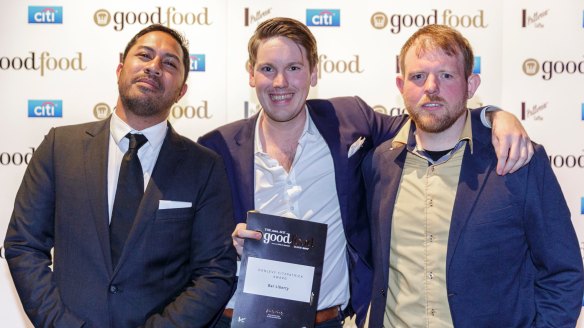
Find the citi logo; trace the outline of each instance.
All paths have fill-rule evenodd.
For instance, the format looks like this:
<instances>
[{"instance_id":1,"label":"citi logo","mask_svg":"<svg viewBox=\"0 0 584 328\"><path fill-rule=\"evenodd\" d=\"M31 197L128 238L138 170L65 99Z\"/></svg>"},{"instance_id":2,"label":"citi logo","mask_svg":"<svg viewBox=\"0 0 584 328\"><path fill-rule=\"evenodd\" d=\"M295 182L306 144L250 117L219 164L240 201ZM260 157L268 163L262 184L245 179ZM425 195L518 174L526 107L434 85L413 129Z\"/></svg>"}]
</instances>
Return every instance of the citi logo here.
<instances>
[{"instance_id":1,"label":"citi logo","mask_svg":"<svg viewBox=\"0 0 584 328\"><path fill-rule=\"evenodd\" d=\"M205 72L206 68L205 59L205 54L190 54L190 71L193 72Z\"/></svg>"},{"instance_id":2,"label":"citi logo","mask_svg":"<svg viewBox=\"0 0 584 328\"><path fill-rule=\"evenodd\" d=\"M306 9L306 26L340 26L340 9Z\"/></svg>"},{"instance_id":3,"label":"citi logo","mask_svg":"<svg viewBox=\"0 0 584 328\"><path fill-rule=\"evenodd\" d=\"M475 56L474 59L473 71L471 72L474 74L480 74L481 72L481 57L479 56Z\"/></svg>"},{"instance_id":4,"label":"citi logo","mask_svg":"<svg viewBox=\"0 0 584 328\"><path fill-rule=\"evenodd\" d=\"M63 18L63 10L61 6L53 6L49 7L37 6L28 6L28 23L39 24L62 24Z\"/></svg>"},{"instance_id":5,"label":"citi logo","mask_svg":"<svg viewBox=\"0 0 584 328\"><path fill-rule=\"evenodd\" d=\"M28 117L62 117L62 100L28 100Z\"/></svg>"},{"instance_id":6,"label":"citi logo","mask_svg":"<svg viewBox=\"0 0 584 328\"><path fill-rule=\"evenodd\" d=\"M522 27L524 28L532 26L532 27L537 28L543 28L544 26L542 20L545 17L549 14L549 9L541 12L538 12L528 13L526 9L522 9Z\"/></svg>"}]
</instances>

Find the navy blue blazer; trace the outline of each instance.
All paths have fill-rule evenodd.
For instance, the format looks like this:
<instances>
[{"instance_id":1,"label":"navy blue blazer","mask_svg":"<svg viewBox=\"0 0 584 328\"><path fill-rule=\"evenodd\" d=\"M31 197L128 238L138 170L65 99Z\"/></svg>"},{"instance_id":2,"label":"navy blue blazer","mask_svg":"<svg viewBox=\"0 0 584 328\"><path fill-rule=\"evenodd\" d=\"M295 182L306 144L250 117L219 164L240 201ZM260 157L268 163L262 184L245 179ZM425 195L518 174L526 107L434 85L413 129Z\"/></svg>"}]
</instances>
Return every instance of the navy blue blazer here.
<instances>
[{"instance_id":1,"label":"navy blue blazer","mask_svg":"<svg viewBox=\"0 0 584 328\"><path fill-rule=\"evenodd\" d=\"M466 146L450 227L446 262L447 288L454 327L574 327L580 313L584 285L581 254L566 202L542 146L535 144L535 154L530 163L513 174L498 176L496 172L497 157L491 144L491 132L473 117L472 126L474 152ZM380 146L365 159L362 166L367 192L367 207L372 223L373 256L374 274L370 318L370 327L382 327L388 286L390 233L395 200L407 151L405 147L393 148L389 141Z\"/></svg>"},{"instance_id":2,"label":"navy blue blazer","mask_svg":"<svg viewBox=\"0 0 584 328\"><path fill-rule=\"evenodd\" d=\"M107 181L109 120L52 129L34 154L17 195L5 242L5 254L17 290L25 310L35 327L207 327L221 313L231 294L234 281L236 257L230 237L233 223L229 188L222 161L216 154L169 129L117 266L112 267L109 239ZM184 208L159 209L159 200L191 202L193 206Z\"/></svg>"}]
</instances>

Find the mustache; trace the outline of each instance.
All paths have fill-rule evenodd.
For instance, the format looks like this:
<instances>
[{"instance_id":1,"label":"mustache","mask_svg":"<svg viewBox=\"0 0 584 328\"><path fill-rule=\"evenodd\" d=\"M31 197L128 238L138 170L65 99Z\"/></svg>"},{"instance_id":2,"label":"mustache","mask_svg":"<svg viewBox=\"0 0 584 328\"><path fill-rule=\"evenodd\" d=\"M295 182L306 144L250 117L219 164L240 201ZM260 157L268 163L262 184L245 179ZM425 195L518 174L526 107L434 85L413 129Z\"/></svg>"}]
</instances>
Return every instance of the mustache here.
<instances>
[{"instance_id":1,"label":"mustache","mask_svg":"<svg viewBox=\"0 0 584 328\"><path fill-rule=\"evenodd\" d=\"M143 75L138 77L133 81L136 82L143 82L154 85L157 89L160 89L162 84L161 85L161 81L159 77L155 75Z\"/></svg>"}]
</instances>

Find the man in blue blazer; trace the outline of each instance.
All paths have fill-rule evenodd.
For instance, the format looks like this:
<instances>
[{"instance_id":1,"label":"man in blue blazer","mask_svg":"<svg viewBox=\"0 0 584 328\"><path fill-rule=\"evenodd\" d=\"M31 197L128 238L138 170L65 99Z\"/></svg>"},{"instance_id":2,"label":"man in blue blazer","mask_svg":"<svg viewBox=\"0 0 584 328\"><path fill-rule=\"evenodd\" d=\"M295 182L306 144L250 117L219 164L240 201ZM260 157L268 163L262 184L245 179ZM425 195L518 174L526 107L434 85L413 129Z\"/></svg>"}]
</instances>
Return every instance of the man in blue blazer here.
<instances>
[{"instance_id":1,"label":"man in blue blazer","mask_svg":"<svg viewBox=\"0 0 584 328\"><path fill-rule=\"evenodd\" d=\"M214 153L175 132L166 120L172 105L185 94L190 61L181 36L173 30L160 25L152 25L139 32L128 44L117 70L120 95L115 112L107 120L52 129L34 154L17 195L5 242L5 254L17 290L26 313L35 327L117 327L121 328L150 327L209 327L219 315L231 295L236 266L236 254L231 243L233 220L229 188L222 160ZM129 219L129 230L121 248L111 243L120 227L118 205L127 205L128 201L118 202L118 197L129 196L124 191L121 165L126 159L125 153L132 141L144 138L148 139L136 152L142 172L135 175L143 180L141 201Z\"/></svg>"},{"instance_id":2,"label":"man in blue blazer","mask_svg":"<svg viewBox=\"0 0 584 328\"><path fill-rule=\"evenodd\" d=\"M253 117L228 124L201 137L198 142L220 153L226 166L231 187L237 226L233 234L235 246L240 254L244 238L260 238L259 233L245 229L246 212L250 210L328 224L328 235L316 322L317 326L340 327L346 313L352 310L356 312L358 321L364 320L370 297L371 269L370 227L365 214L364 188L359 167L367 152L394 135L405 121L406 117L389 117L375 112L358 97L346 97L327 100L306 100L310 87L316 85L318 57L315 38L304 24L290 18L272 18L259 25L249 42L249 58L250 86L254 87L263 110ZM524 156L516 162L518 152L510 156L514 158L502 171L516 170L530 158L529 149L523 148ZM222 323L228 327L234 303L230 302ZM472 114L480 117L480 110ZM511 125L518 123L513 117Z\"/></svg>"},{"instance_id":3,"label":"man in blue blazer","mask_svg":"<svg viewBox=\"0 0 584 328\"><path fill-rule=\"evenodd\" d=\"M364 160L362 167L367 193L367 205L372 227L374 277L368 327L574 327L580 314L583 288L582 258L568 208L543 147L535 144L535 154L530 163L513 174L502 176L496 174L497 157L490 143L490 131L468 113L466 102L480 85L480 76L472 74L473 53L468 41L457 31L447 26L434 25L421 28L405 43L400 55L401 76L396 80L411 118L395 138L382 144Z\"/></svg>"}]
</instances>

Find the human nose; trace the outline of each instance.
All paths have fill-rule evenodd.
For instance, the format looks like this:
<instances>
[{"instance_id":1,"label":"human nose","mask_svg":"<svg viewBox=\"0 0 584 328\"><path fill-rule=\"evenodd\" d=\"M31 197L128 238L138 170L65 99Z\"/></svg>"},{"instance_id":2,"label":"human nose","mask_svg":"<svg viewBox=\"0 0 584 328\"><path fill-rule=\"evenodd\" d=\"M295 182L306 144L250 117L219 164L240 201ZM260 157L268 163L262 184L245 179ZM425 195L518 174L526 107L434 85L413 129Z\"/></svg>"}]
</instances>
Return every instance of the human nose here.
<instances>
[{"instance_id":1,"label":"human nose","mask_svg":"<svg viewBox=\"0 0 584 328\"><path fill-rule=\"evenodd\" d=\"M424 88L425 86L425 92L428 94L435 94L439 92L439 88L438 81L436 77L432 75L429 75L426 80L425 83Z\"/></svg>"},{"instance_id":2,"label":"human nose","mask_svg":"<svg viewBox=\"0 0 584 328\"><path fill-rule=\"evenodd\" d=\"M161 60L157 57L155 57L147 63L144 69L145 73L149 75L153 75L160 76L161 74Z\"/></svg>"},{"instance_id":3,"label":"human nose","mask_svg":"<svg viewBox=\"0 0 584 328\"><path fill-rule=\"evenodd\" d=\"M288 86L287 79L284 73L278 73L274 78L273 83L273 87L278 88L284 88Z\"/></svg>"}]
</instances>

